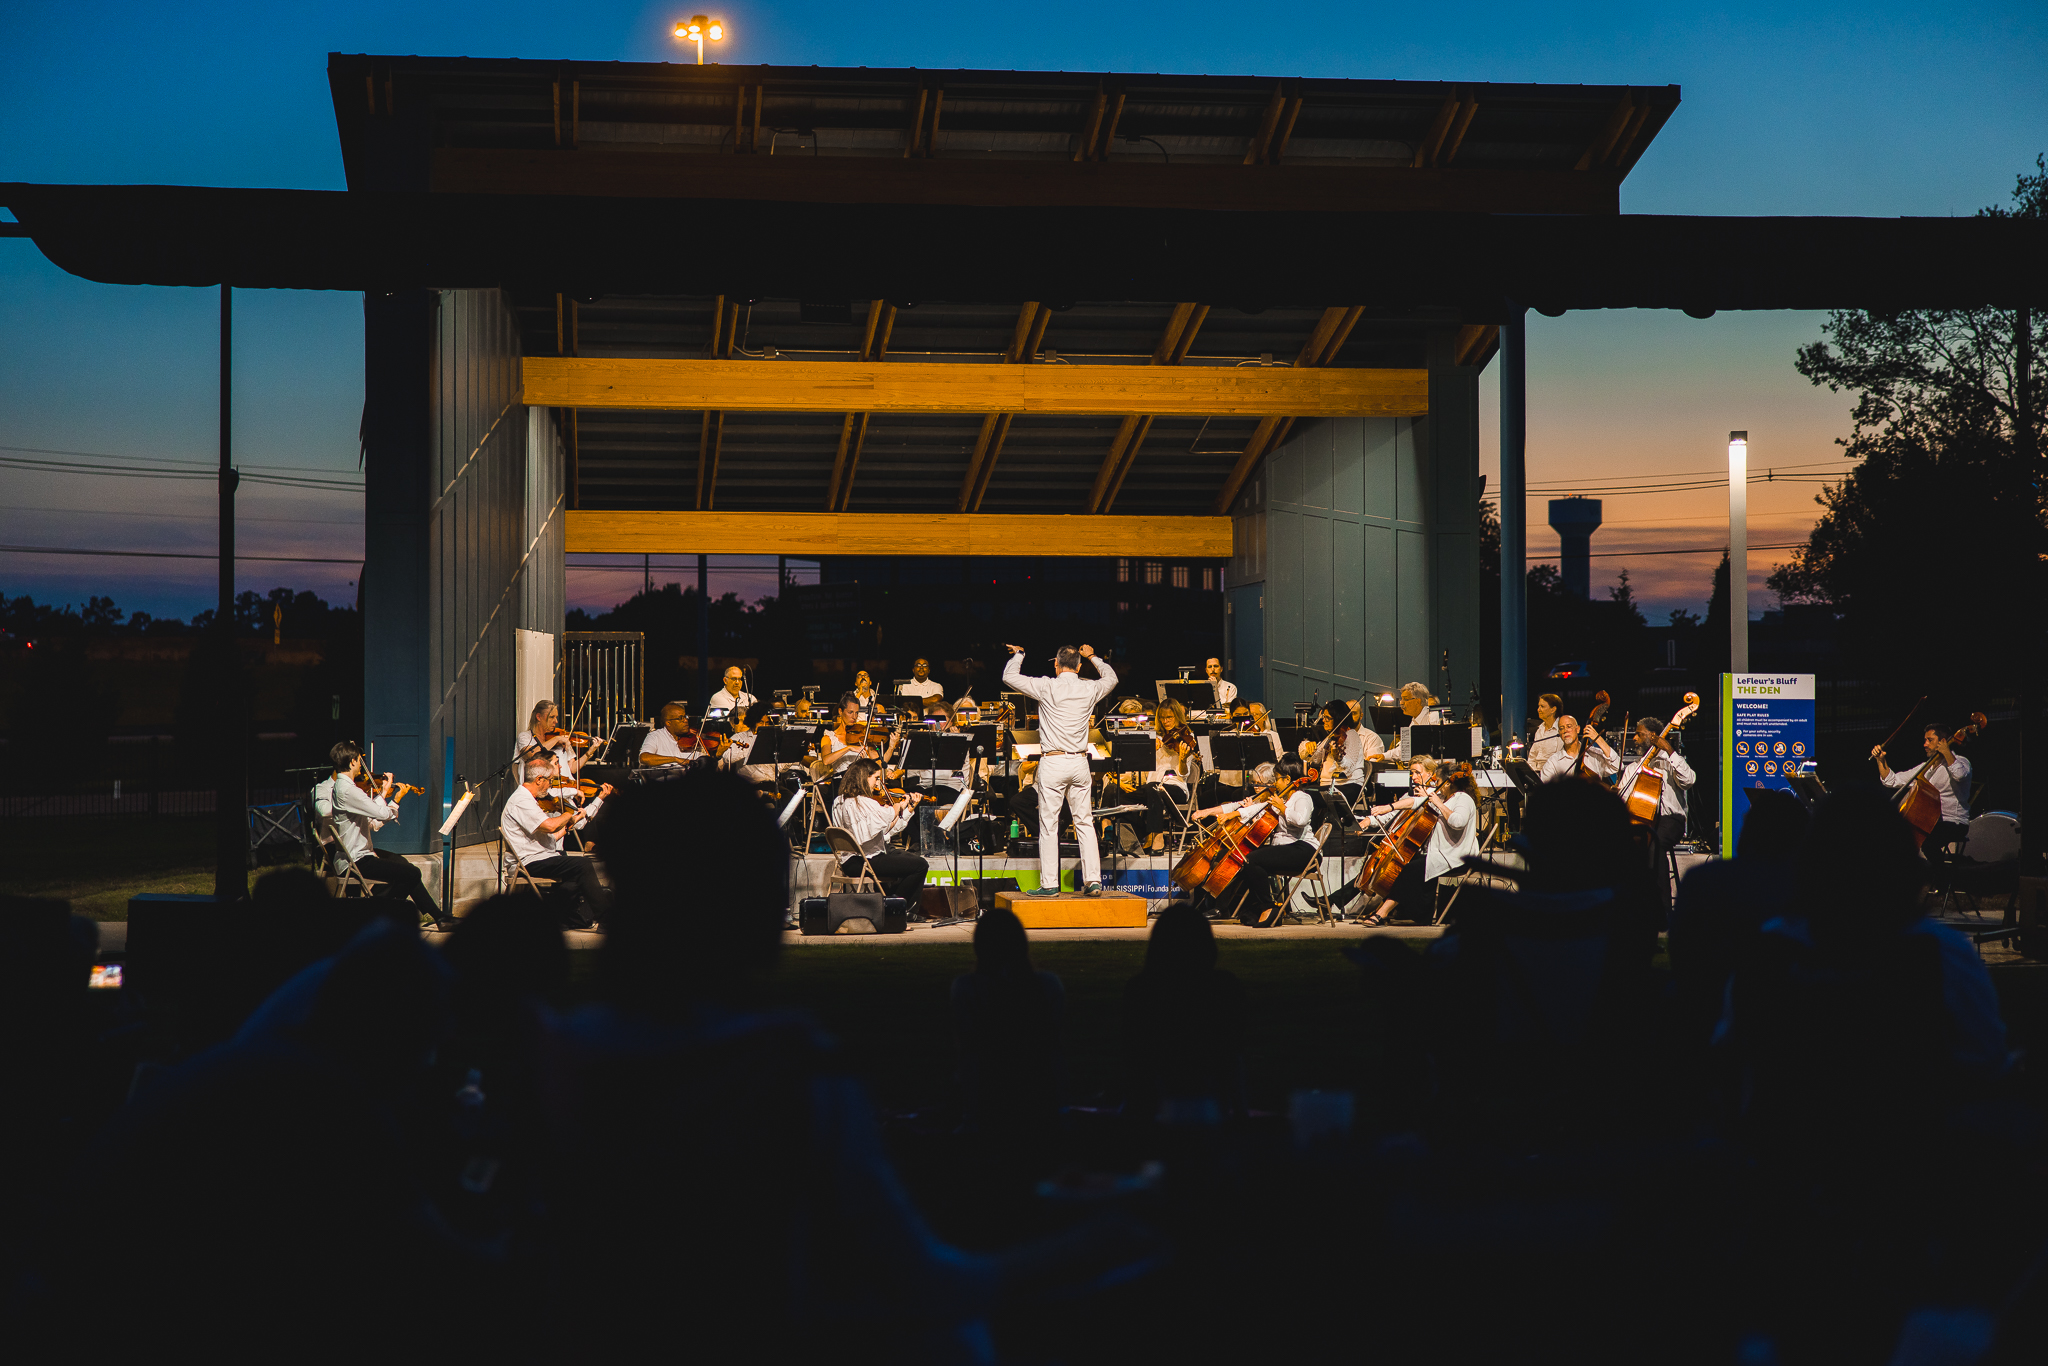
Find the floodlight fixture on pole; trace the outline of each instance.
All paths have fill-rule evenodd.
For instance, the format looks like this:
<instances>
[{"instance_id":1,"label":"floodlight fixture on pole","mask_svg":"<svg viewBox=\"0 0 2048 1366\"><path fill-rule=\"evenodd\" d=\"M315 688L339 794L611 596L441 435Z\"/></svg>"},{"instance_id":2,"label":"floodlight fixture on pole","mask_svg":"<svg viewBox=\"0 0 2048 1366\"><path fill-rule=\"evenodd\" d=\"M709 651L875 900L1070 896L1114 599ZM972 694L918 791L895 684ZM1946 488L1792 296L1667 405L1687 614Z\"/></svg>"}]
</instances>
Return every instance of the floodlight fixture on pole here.
<instances>
[{"instance_id":1,"label":"floodlight fixture on pole","mask_svg":"<svg viewBox=\"0 0 2048 1366\"><path fill-rule=\"evenodd\" d=\"M1746 431L1731 431L1729 435L1729 553L1730 671L1738 674L1748 672L1748 596L1746 502L1748 457Z\"/></svg>"},{"instance_id":2,"label":"floodlight fixture on pole","mask_svg":"<svg viewBox=\"0 0 2048 1366\"><path fill-rule=\"evenodd\" d=\"M704 44L707 40L713 42L722 41L725 35L722 20L698 14L685 21L678 21L674 28L674 35L677 39L696 43L698 65L704 64Z\"/></svg>"}]
</instances>

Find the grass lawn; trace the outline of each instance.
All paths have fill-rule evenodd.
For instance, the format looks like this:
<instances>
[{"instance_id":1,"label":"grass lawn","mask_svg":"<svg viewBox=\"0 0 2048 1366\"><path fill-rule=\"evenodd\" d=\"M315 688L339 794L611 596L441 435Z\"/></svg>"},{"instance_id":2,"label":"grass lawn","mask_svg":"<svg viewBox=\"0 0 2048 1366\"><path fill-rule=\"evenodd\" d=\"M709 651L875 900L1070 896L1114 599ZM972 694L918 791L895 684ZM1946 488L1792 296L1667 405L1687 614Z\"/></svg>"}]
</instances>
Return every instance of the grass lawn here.
<instances>
[{"instance_id":1,"label":"grass lawn","mask_svg":"<svg viewBox=\"0 0 2048 1366\"><path fill-rule=\"evenodd\" d=\"M213 817L124 817L46 817L22 819L12 826L20 846L4 889L11 894L69 899L74 913L100 920L125 920L128 898L141 893L211 894L214 889Z\"/></svg>"}]
</instances>

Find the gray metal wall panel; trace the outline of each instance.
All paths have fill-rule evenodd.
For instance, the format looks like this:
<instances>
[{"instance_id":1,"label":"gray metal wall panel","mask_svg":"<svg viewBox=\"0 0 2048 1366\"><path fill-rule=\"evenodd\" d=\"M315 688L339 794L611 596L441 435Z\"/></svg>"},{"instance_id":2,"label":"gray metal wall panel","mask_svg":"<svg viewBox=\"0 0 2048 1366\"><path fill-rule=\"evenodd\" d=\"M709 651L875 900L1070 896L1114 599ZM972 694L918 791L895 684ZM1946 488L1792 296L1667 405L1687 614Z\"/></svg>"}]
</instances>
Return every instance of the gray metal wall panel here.
<instances>
[{"instance_id":1,"label":"gray metal wall panel","mask_svg":"<svg viewBox=\"0 0 2048 1366\"><path fill-rule=\"evenodd\" d=\"M1331 438L1332 480L1332 511L1352 517L1363 517L1366 511L1364 418L1343 418L1327 423Z\"/></svg>"},{"instance_id":2,"label":"gray metal wall panel","mask_svg":"<svg viewBox=\"0 0 2048 1366\"><path fill-rule=\"evenodd\" d=\"M1431 682L1447 702L1466 703L1476 694L1481 666L1478 546L1478 480L1479 372L1473 368L1438 363L1430 368L1430 418L1418 425L1431 450L1427 470L1432 480L1433 590L1431 599L1433 660L1449 659L1448 678L1437 663L1432 663Z\"/></svg>"},{"instance_id":3,"label":"gray metal wall panel","mask_svg":"<svg viewBox=\"0 0 2048 1366\"><path fill-rule=\"evenodd\" d=\"M1301 607L1303 551L1302 516L1297 510L1283 510L1276 502L1268 516L1269 527L1266 629L1266 653L1270 667L1299 667L1302 656L1303 621ZM1293 610L1276 614L1270 605L1276 600L1291 604Z\"/></svg>"},{"instance_id":4,"label":"gray metal wall panel","mask_svg":"<svg viewBox=\"0 0 2048 1366\"><path fill-rule=\"evenodd\" d=\"M497 291L447 291L366 301L366 505L369 510L365 627L367 728L379 742L379 765L427 789L427 795L401 806L402 819L379 834L379 846L398 853L426 853L438 847L445 739L454 737L457 774L479 782L502 765L517 725L515 631L520 622L546 616L560 630L559 549L542 566L552 577L528 590L521 561L528 561L529 421L518 402L518 341L514 315ZM472 842L494 827L494 807L474 807L458 832L458 842ZM559 485L559 458L543 467Z\"/></svg>"},{"instance_id":5,"label":"gray metal wall panel","mask_svg":"<svg viewBox=\"0 0 2048 1366\"><path fill-rule=\"evenodd\" d=\"M1362 677L1369 683L1385 686L1398 682L1395 595L1391 587L1395 582L1395 530L1386 524L1361 523L1364 600L1363 606L1365 655Z\"/></svg>"},{"instance_id":6,"label":"gray metal wall panel","mask_svg":"<svg viewBox=\"0 0 2048 1366\"><path fill-rule=\"evenodd\" d=\"M1431 655L1430 619L1426 607L1431 559L1426 534L1398 528L1395 532L1395 569L1397 613L1395 624L1395 679L1387 681L1399 684L1417 680L1435 688Z\"/></svg>"},{"instance_id":7,"label":"gray metal wall panel","mask_svg":"<svg viewBox=\"0 0 2048 1366\"><path fill-rule=\"evenodd\" d=\"M563 553L566 455L555 410L536 408L527 410L524 482L522 493L523 517L522 547L528 559L520 580L520 610L517 624L521 629L551 633L557 637L558 679L566 608L565 573Z\"/></svg>"},{"instance_id":8,"label":"gray metal wall panel","mask_svg":"<svg viewBox=\"0 0 2048 1366\"><path fill-rule=\"evenodd\" d=\"M1366 636L1370 614L1364 543L1368 528L1360 521L1339 517L1331 522L1332 547L1331 600L1332 637L1330 670L1333 678L1364 680L1369 677L1365 668Z\"/></svg>"},{"instance_id":9,"label":"gray metal wall panel","mask_svg":"<svg viewBox=\"0 0 2048 1366\"><path fill-rule=\"evenodd\" d=\"M1300 587L1302 628L1299 661L1305 675L1327 676L1332 668L1334 576L1331 517L1304 513L1299 521L1302 558ZM1320 466L1327 470L1327 453L1311 450L1305 463L1310 471Z\"/></svg>"}]
</instances>

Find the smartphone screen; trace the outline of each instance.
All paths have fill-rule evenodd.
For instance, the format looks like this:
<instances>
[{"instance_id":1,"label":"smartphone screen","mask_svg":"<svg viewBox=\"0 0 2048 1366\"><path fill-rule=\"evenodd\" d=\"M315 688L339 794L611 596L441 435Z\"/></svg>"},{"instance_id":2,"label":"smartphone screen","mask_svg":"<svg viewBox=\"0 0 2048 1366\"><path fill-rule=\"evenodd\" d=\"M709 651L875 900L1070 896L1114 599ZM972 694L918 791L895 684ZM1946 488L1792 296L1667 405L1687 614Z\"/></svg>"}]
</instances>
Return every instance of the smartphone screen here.
<instances>
[{"instance_id":1,"label":"smartphone screen","mask_svg":"<svg viewBox=\"0 0 2048 1366\"><path fill-rule=\"evenodd\" d=\"M94 964L91 969L89 983L91 989L119 990L123 984L123 964L117 963Z\"/></svg>"}]
</instances>

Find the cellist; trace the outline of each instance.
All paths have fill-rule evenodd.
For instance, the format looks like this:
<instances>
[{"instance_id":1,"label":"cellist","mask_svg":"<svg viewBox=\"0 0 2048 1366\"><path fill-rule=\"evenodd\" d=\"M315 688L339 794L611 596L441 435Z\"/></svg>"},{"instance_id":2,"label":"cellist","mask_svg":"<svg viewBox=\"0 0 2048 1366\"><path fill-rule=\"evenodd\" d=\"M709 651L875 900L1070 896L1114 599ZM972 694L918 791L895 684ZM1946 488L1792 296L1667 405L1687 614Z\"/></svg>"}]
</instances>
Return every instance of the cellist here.
<instances>
[{"instance_id":1,"label":"cellist","mask_svg":"<svg viewBox=\"0 0 2048 1366\"><path fill-rule=\"evenodd\" d=\"M1654 885L1659 889L1660 900L1668 914L1670 894L1670 877L1665 868L1665 853L1683 840L1686 818L1680 794L1695 782L1695 772L1664 732L1664 724L1655 716L1637 718L1635 736L1643 753L1624 768L1617 783L1617 791L1627 796L1639 772L1648 772L1663 778L1656 817L1649 829L1650 856Z\"/></svg>"},{"instance_id":2,"label":"cellist","mask_svg":"<svg viewBox=\"0 0 2048 1366\"><path fill-rule=\"evenodd\" d=\"M1303 771L1298 759L1284 757L1272 763L1260 764L1250 774L1255 787L1254 796L1242 803L1227 803L1195 812L1198 818L1218 818L1235 812L1247 825L1270 804L1279 814L1279 824L1267 841L1246 853L1243 867L1218 899L1224 913L1247 925L1260 925L1273 910L1271 876L1291 877L1304 871L1321 854L1314 830L1314 802L1299 783Z\"/></svg>"},{"instance_id":3,"label":"cellist","mask_svg":"<svg viewBox=\"0 0 2048 1366\"><path fill-rule=\"evenodd\" d=\"M1408 861L1379 907L1363 923L1369 927L1386 924L1399 903L1411 906L1411 918L1427 924L1434 918L1438 879L1461 868L1466 857L1479 853L1478 810L1475 785L1469 769L1422 756L1410 762L1413 793L1392 803L1371 808L1372 818L1382 822L1426 804L1435 810L1438 820L1423 854ZM1355 882L1330 896L1332 906L1341 910L1362 892Z\"/></svg>"},{"instance_id":4,"label":"cellist","mask_svg":"<svg viewBox=\"0 0 2048 1366\"><path fill-rule=\"evenodd\" d=\"M1917 778L1925 780L1935 791L1940 801L1940 821L1927 833L1921 849L1939 878L1953 857L1955 845L1968 835L1968 811L1973 769L1967 757L1954 752L1949 736L1939 726L1929 725L1923 729L1923 746L1927 761L1919 769L1894 771L1888 766L1882 744L1873 748L1871 757L1876 760L1883 785L1892 788L1908 788Z\"/></svg>"}]
</instances>

